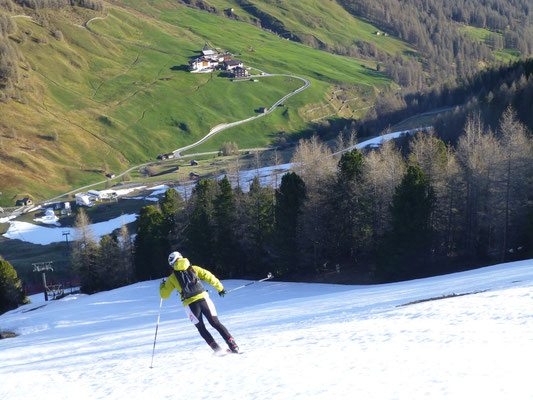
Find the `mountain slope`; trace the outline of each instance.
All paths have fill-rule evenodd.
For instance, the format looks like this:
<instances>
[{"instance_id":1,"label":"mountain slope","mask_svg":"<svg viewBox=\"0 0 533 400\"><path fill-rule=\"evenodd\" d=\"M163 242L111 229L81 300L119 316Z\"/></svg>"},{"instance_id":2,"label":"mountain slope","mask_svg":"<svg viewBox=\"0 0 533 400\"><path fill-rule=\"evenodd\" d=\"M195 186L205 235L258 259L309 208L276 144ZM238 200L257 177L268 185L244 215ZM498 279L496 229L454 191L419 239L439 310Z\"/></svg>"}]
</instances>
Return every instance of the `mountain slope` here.
<instances>
[{"instance_id":1,"label":"mountain slope","mask_svg":"<svg viewBox=\"0 0 533 400\"><path fill-rule=\"evenodd\" d=\"M0 122L0 204L11 207L18 198L29 195L38 200L90 182L100 181L105 173L123 171L129 166L155 159L157 155L196 141L216 125L250 117L261 107L268 107L300 83L280 78L264 78L236 85L220 75L191 75L185 69L190 58L196 56L206 43L230 51L249 65L270 72L295 74L312 80L310 90L289 100L285 109L217 136L202 146L201 150L217 150L224 141L237 141L242 148L274 144L283 131L293 140L328 118L358 119L371 109L376 94L397 87L392 80L410 92L423 89L433 83L468 75L501 59L506 60L530 54L532 32L527 4L522 0L509 5L496 0L480 5L476 13L471 0L456 0L448 5L433 1L421 7L417 1L409 3L386 0L366 3L358 0L303 0L298 2L253 0L113 1L79 0L73 8L64 1L32 0L4 0L0 8L0 94L2 118ZM505 18L510 18L509 29L500 26Z\"/></svg>"},{"instance_id":2,"label":"mountain slope","mask_svg":"<svg viewBox=\"0 0 533 400\"><path fill-rule=\"evenodd\" d=\"M4 192L0 200L3 205L12 205L16 199L28 194L39 200L74 186L101 180L104 173L123 170L128 166L154 159L157 155L194 142L205 135L213 126L253 116L258 108L271 105L284 95L301 86L301 82L278 77L260 79L256 82L237 83L217 74L190 74L187 70L188 61L199 53L206 41L235 54L249 65L271 72L299 74L310 79L313 83L303 96L295 96L286 103L289 108L272 114L258 122L236 128L206 146L215 151L222 141L232 140L249 147L271 144L278 131L298 132L306 128L317 113L307 114L304 109L327 103L327 95L344 84L361 97L372 98L376 91L390 86L390 80L374 70L362 67L360 61L323 52L267 34L256 27L177 4L154 2L147 11L132 9L135 4L107 5L104 11L93 11L76 7L30 11L27 17L10 16L16 27L7 38L21 55L20 65L24 71L16 92L17 100L0 104L3 116L0 127L2 131L0 191ZM360 100L353 102L347 110L361 108Z\"/></svg>"},{"instance_id":3,"label":"mountain slope","mask_svg":"<svg viewBox=\"0 0 533 400\"><path fill-rule=\"evenodd\" d=\"M229 294L220 299L210 287L221 320L236 338L244 354L219 358L212 357L210 350L187 319L175 295L163 302L152 370L150 366L159 304L158 281L145 282L92 296L74 295L44 304L40 295L30 304L0 316L0 328L20 333L19 337L0 341L1 377L0 393L5 398L28 398L38 387L40 397L46 400L72 397L98 399L145 399L150 396L160 399L175 398L178 393L192 399L213 398L263 399L311 398L315 399L352 397L384 399L401 398L525 398L530 391L527 382L530 337L533 333L531 314L532 261L528 260L445 276L385 285L351 286L274 282L264 282ZM226 289L241 285L243 281L224 281Z\"/></svg>"}]
</instances>

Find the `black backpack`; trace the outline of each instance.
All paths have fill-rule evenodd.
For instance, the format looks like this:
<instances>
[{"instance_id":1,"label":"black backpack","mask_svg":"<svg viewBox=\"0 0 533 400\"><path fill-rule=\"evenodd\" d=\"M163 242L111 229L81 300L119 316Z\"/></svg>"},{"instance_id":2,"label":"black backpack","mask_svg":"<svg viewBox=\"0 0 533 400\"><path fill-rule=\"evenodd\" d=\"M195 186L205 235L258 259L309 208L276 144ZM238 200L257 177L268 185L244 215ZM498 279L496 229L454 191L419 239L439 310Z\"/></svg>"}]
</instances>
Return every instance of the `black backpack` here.
<instances>
[{"instance_id":1,"label":"black backpack","mask_svg":"<svg viewBox=\"0 0 533 400\"><path fill-rule=\"evenodd\" d=\"M188 299L204 292L205 290L200 280L191 265L190 267L185 270L174 270L174 273L180 285L182 290L180 294L182 301Z\"/></svg>"}]
</instances>

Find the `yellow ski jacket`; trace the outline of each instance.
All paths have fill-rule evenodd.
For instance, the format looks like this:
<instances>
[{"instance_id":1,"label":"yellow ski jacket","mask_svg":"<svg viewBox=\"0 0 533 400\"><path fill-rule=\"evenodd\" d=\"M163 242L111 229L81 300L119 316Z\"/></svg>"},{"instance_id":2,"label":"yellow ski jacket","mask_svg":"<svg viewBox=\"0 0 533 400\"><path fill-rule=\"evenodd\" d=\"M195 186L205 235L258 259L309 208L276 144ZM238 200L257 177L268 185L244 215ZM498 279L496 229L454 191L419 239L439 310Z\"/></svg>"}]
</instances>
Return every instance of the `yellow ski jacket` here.
<instances>
[{"instance_id":1,"label":"yellow ski jacket","mask_svg":"<svg viewBox=\"0 0 533 400\"><path fill-rule=\"evenodd\" d=\"M217 277L207 270L195 265L192 266L199 279L204 281L216 288L218 292L225 289ZM182 289L174 273L172 273L168 278L165 283L161 283L160 288L160 296L164 299L168 299L175 288L181 295ZM191 264L187 258L182 258L177 260L174 266L174 270L181 271L187 270ZM207 292L203 292L190 298L184 300L183 304L184 307L196 301L207 297Z\"/></svg>"}]
</instances>

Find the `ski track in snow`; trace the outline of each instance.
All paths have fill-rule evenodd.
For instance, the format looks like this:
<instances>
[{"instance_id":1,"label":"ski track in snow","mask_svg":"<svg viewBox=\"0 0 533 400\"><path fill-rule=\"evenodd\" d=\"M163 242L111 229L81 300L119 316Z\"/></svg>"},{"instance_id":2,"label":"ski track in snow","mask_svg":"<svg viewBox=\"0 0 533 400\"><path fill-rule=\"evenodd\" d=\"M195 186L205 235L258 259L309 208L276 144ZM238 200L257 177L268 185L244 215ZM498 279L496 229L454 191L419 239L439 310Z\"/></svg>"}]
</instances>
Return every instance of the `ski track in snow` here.
<instances>
[{"instance_id":1,"label":"ski track in snow","mask_svg":"<svg viewBox=\"0 0 533 400\"><path fill-rule=\"evenodd\" d=\"M94 295L71 295L61 300L44 303L43 295L32 296L33 303L0 316L0 329L16 331L21 336L0 341L0 398L8 399L223 399L532 399L533 393L529 381L533 331L533 259L444 276L391 284L363 286L269 282L253 285L220 298L208 284L222 322L235 337L244 355L213 358L211 351L188 320L176 295L163 302L153 367L149 369L159 306L158 279ZM407 303L452 294L465 295L402 306ZM224 280L226 290L242 285L246 281ZM208 326L217 341L223 344L217 332ZM44 304L43 308L27 311Z\"/></svg>"}]
</instances>

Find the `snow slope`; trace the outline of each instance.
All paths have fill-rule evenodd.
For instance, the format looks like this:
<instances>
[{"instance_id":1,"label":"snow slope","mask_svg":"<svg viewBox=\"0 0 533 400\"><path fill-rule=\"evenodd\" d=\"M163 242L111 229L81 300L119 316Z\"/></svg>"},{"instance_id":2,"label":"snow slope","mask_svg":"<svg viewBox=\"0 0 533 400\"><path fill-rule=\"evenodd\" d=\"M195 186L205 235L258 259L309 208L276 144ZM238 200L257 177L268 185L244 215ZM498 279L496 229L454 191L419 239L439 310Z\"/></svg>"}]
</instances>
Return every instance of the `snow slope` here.
<instances>
[{"instance_id":1,"label":"snow slope","mask_svg":"<svg viewBox=\"0 0 533 400\"><path fill-rule=\"evenodd\" d=\"M33 303L0 316L0 329L16 331L20 336L0 341L0 399L181 399L529 399L533 398L533 388L529 382L533 347L533 259L444 276L384 285L353 286L275 282L270 281L252 285L219 298L213 288L209 287L221 320L235 337L245 354L216 358L187 318L175 295L163 302L153 367L149 369L160 302L158 294L159 281L149 281L94 295L71 295L61 300L45 303L42 295L32 296ZM243 285L243 280L223 281L226 289ZM452 294L464 295L404 305L408 303ZM217 340L219 335L210 327Z\"/></svg>"}]
</instances>

